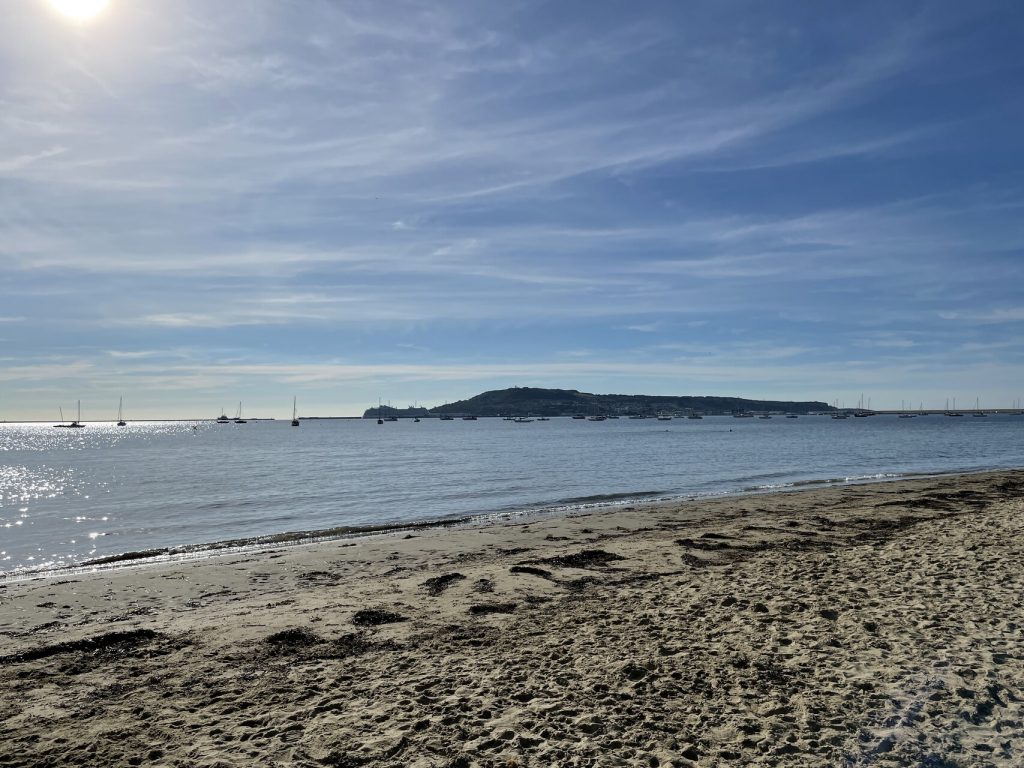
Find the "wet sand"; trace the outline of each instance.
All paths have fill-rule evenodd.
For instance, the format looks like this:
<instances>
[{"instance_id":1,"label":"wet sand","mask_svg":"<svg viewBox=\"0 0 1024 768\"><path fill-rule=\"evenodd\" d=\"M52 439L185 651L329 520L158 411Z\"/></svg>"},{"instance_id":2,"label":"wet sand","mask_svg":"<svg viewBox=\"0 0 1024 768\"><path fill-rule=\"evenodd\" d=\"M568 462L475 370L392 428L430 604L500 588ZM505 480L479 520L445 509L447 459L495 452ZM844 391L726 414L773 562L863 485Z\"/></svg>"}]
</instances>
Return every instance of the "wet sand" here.
<instances>
[{"instance_id":1,"label":"wet sand","mask_svg":"<svg viewBox=\"0 0 1024 768\"><path fill-rule=\"evenodd\" d=\"M986 766L1024 763L1024 470L620 509L477 528L426 530L180 563L0 584L0 766L505 766L859 765Z\"/></svg>"}]
</instances>

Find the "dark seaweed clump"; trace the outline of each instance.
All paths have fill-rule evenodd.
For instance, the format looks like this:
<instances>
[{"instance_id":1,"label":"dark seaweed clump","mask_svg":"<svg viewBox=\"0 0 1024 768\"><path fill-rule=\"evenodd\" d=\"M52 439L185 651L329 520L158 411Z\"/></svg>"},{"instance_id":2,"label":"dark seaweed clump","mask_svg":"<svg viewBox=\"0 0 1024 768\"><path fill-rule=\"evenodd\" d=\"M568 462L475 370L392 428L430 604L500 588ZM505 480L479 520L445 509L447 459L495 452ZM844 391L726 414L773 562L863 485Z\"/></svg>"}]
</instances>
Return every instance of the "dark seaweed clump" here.
<instances>
[{"instance_id":1,"label":"dark seaweed clump","mask_svg":"<svg viewBox=\"0 0 1024 768\"><path fill-rule=\"evenodd\" d=\"M42 659L65 653L90 653L103 652L114 653L123 652L162 637L161 633L146 628L122 632L110 632L93 637L37 647L22 652L0 657L0 663L18 663Z\"/></svg>"},{"instance_id":2,"label":"dark seaweed clump","mask_svg":"<svg viewBox=\"0 0 1024 768\"><path fill-rule=\"evenodd\" d=\"M551 572L544 569L526 565L517 565L510 568L510 572L515 574L519 573L533 575L543 578L550 579L552 575Z\"/></svg>"},{"instance_id":3,"label":"dark seaweed clump","mask_svg":"<svg viewBox=\"0 0 1024 768\"><path fill-rule=\"evenodd\" d=\"M265 638L264 642L279 651L292 650L303 648L322 642L320 637L307 628L292 628L274 633Z\"/></svg>"},{"instance_id":4,"label":"dark seaweed clump","mask_svg":"<svg viewBox=\"0 0 1024 768\"><path fill-rule=\"evenodd\" d=\"M473 605L469 607L468 612L472 615L505 614L511 614L516 608L516 603L491 603L489 604L483 604Z\"/></svg>"},{"instance_id":5,"label":"dark seaweed clump","mask_svg":"<svg viewBox=\"0 0 1024 768\"><path fill-rule=\"evenodd\" d=\"M558 567L562 567L582 569L604 566L611 562L625 559L620 555L601 550L584 550L573 554L561 555L536 561Z\"/></svg>"},{"instance_id":6,"label":"dark seaweed clump","mask_svg":"<svg viewBox=\"0 0 1024 768\"><path fill-rule=\"evenodd\" d=\"M352 619L352 623L357 626L377 626L387 624L403 622L407 620L407 618L393 612L381 609L364 609L355 613Z\"/></svg>"},{"instance_id":7,"label":"dark seaweed clump","mask_svg":"<svg viewBox=\"0 0 1024 768\"><path fill-rule=\"evenodd\" d=\"M431 596L437 596L442 593L454 583L465 579L466 578L463 574L455 572L434 577L427 580L421 584Z\"/></svg>"}]
</instances>

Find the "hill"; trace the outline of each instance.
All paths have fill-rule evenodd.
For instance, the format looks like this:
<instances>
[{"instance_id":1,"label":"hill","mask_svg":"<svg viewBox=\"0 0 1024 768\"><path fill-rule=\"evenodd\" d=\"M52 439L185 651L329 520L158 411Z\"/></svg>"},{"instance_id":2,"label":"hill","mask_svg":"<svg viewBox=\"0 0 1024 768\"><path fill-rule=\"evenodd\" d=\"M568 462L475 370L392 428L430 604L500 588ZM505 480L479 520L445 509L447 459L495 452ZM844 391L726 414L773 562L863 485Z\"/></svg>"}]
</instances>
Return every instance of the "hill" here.
<instances>
[{"instance_id":1,"label":"hill","mask_svg":"<svg viewBox=\"0 0 1024 768\"><path fill-rule=\"evenodd\" d=\"M727 414L740 411L763 412L781 412L803 414L834 409L823 402L814 401L798 402L748 399L722 396L665 396L609 394L593 394L572 390L551 389L527 387L515 387L485 392L469 399L447 404L431 409L432 414L495 416L526 414L541 416L567 416L582 414L626 415L630 414L653 415L660 413L683 414L695 413L710 414ZM367 415L375 414L375 409L368 409Z\"/></svg>"}]
</instances>

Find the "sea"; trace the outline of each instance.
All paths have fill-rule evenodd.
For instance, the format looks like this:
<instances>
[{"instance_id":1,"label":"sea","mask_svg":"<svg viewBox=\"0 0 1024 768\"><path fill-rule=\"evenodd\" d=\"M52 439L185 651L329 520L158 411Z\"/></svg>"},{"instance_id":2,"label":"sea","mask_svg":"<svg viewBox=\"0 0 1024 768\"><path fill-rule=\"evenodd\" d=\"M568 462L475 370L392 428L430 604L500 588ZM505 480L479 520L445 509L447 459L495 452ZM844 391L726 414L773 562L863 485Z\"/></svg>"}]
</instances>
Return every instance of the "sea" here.
<instances>
[{"instance_id":1,"label":"sea","mask_svg":"<svg viewBox=\"0 0 1024 768\"><path fill-rule=\"evenodd\" d=\"M298 429L283 421L251 421L246 424L199 422L88 423L84 429L54 429L52 424L0 424L0 579L24 578L57 571L139 562L141 556L159 559L203 557L222 550L298 542L427 524L482 523L653 501L702 498L1024 466L1024 415L875 417L836 420L824 415L765 419L709 416L702 419L585 421L566 418L518 423L501 419L397 421L378 425L374 419L304 420Z\"/></svg>"}]
</instances>

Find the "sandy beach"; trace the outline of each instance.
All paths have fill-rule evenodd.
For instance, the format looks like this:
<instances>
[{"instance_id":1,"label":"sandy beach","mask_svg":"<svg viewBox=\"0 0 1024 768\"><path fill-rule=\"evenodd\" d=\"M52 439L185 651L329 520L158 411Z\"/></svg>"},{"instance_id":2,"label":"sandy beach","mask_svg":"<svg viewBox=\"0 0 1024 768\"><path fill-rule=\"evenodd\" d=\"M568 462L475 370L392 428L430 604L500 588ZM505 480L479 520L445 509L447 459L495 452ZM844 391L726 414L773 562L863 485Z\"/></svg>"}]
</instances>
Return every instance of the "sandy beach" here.
<instances>
[{"instance_id":1,"label":"sandy beach","mask_svg":"<svg viewBox=\"0 0 1024 768\"><path fill-rule=\"evenodd\" d=\"M977 766L1024 765L1024 471L1007 471L597 511L563 518L539 518L475 528L431 529L182 562L0 584L0 766L17 766L513 766L866 765Z\"/></svg>"}]
</instances>

